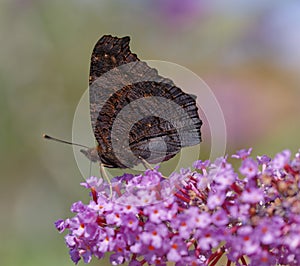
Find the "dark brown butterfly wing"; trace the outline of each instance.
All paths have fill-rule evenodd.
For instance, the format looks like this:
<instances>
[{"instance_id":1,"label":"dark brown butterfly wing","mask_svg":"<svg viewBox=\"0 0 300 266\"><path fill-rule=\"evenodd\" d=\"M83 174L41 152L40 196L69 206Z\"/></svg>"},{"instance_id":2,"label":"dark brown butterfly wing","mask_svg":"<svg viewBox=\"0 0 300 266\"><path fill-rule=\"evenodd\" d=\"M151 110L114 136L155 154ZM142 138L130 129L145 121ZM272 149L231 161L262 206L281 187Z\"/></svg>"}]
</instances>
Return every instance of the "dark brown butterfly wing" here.
<instances>
[{"instance_id":1,"label":"dark brown butterfly wing","mask_svg":"<svg viewBox=\"0 0 300 266\"><path fill-rule=\"evenodd\" d=\"M105 35L99 39L94 48L91 56L90 71L89 83L90 85L98 78L105 73L121 65L126 64L130 62L139 61L139 60L135 54L131 53L129 47L130 37L125 37L121 38L113 37L109 35Z\"/></svg>"},{"instance_id":2,"label":"dark brown butterfly wing","mask_svg":"<svg viewBox=\"0 0 300 266\"><path fill-rule=\"evenodd\" d=\"M173 84L171 80L159 76L156 69L151 68L145 63L140 61L135 54L131 53L129 47L129 37L120 38L109 36L103 36L96 44L92 54L90 72L90 108L93 131L98 144L98 152L100 161L109 167L117 168L124 168L131 167L139 163L141 157L151 163L155 163L168 160L177 154L181 148L198 144L201 140L200 128L202 123L198 115L195 98L185 93Z\"/></svg>"}]
</instances>

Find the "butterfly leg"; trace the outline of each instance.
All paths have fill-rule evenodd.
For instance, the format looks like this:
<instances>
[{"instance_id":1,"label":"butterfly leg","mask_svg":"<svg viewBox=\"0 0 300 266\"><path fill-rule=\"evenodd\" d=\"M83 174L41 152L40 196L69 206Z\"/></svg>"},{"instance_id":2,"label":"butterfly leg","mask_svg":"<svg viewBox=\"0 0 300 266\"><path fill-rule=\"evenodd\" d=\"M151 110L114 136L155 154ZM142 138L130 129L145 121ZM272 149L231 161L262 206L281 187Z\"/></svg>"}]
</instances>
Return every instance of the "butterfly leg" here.
<instances>
[{"instance_id":1,"label":"butterfly leg","mask_svg":"<svg viewBox=\"0 0 300 266\"><path fill-rule=\"evenodd\" d=\"M149 169L154 170L154 169L145 159L140 156L139 157L139 158L141 161L146 170Z\"/></svg>"},{"instance_id":2,"label":"butterfly leg","mask_svg":"<svg viewBox=\"0 0 300 266\"><path fill-rule=\"evenodd\" d=\"M112 189L112 185L110 180L107 174L105 169L105 165L101 163L100 164L100 173L101 177L107 181L108 182L110 191L109 198L110 200L112 197L113 192Z\"/></svg>"},{"instance_id":3,"label":"butterfly leg","mask_svg":"<svg viewBox=\"0 0 300 266\"><path fill-rule=\"evenodd\" d=\"M145 160L145 159L140 156L139 157L139 158L141 161L146 170L148 169L153 170L155 169ZM165 179L166 179L168 178L163 175L161 176Z\"/></svg>"}]
</instances>

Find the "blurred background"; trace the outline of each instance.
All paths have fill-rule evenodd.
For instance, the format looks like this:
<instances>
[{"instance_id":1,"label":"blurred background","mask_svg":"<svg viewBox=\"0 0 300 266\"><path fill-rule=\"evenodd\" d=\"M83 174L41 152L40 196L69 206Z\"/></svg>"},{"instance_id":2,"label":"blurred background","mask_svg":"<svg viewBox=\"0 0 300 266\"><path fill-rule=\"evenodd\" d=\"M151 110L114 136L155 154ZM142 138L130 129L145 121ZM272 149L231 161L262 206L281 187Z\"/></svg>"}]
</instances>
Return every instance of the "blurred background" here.
<instances>
[{"instance_id":1,"label":"blurred background","mask_svg":"<svg viewBox=\"0 0 300 266\"><path fill-rule=\"evenodd\" d=\"M77 167L71 147L45 141L40 137L44 132L66 139L72 139L72 122L75 110L82 93L87 89L90 55L94 44L101 35L131 36L131 48L141 59L170 61L189 68L203 79L215 94L224 113L228 136L226 153L232 153L238 149L253 147L253 155L266 154L273 155L286 147L294 152L299 148L300 114L300 33L300 1L258 0L245 1L156 0L67 0L63 1L29 0L0 0L0 36L1 40L0 59L0 159L1 165L0 208L1 212L0 229L0 265L73 265L68 256L62 235L58 234L53 225L54 220L71 216L69 208L72 202L79 200L87 202L88 196L85 190L78 185L83 179ZM91 265L109 265L94 259ZM205 158L205 153L200 156Z\"/></svg>"}]
</instances>

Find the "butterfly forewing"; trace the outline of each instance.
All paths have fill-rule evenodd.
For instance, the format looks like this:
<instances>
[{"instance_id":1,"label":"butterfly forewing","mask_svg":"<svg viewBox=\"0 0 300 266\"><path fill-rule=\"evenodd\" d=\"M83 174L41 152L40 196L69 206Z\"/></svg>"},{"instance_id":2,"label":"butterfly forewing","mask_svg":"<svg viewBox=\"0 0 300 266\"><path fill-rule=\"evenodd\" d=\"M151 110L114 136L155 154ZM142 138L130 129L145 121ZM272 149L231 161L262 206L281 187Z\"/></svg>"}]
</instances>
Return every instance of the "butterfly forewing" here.
<instances>
[{"instance_id":1,"label":"butterfly forewing","mask_svg":"<svg viewBox=\"0 0 300 266\"><path fill-rule=\"evenodd\" d=\"M149 67L146 63L139 60L137 56L130 51L129 45L130 37L119 38L106 35L97 42L92 53L90 71L90 109L92 126L98 145L97 149L100 161L108 167L117 168L128 168L140 163L142 158L151 163L156 163L168 160L174 156L184 147L196 145L201 141L200 129L202 122L199 117L195 97L185 93L169 79L161 77L155 69Z\"/></svg>"}]
</instances>

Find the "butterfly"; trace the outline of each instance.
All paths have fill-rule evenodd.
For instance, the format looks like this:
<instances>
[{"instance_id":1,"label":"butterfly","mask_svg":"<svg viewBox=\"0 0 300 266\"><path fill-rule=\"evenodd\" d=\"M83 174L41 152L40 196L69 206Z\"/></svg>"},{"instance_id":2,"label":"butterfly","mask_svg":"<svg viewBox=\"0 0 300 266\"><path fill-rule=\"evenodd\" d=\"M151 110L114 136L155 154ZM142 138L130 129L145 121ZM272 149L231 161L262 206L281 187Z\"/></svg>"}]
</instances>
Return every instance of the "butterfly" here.
<instances>
[{"instance_id":1,"label":"butterfly","mask_svg":"<svg viewBox=\"0 0 300 266\"><path fill-rule=\"evenodd\" d=\"M103 166L110 168L129 168L143 162L152 163L157 163L169 160L177 154L182 148L199 144L201 140L201 129L202 122L198 114L195 96L185 93L170 80L159 75L157 70L149 66L138 58L136 54L132 53L129 46L130 40L128 36L120 38L109 35L104 35L96 43L91 56L89 79L90 114L92 127L97 144L95 148L81 150L91 161L95 162L99 161Z\"/></svg>"}]
</instances>

